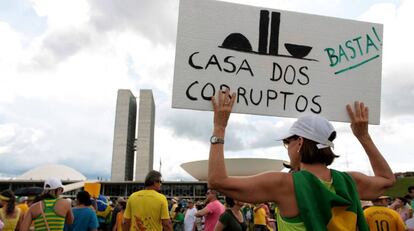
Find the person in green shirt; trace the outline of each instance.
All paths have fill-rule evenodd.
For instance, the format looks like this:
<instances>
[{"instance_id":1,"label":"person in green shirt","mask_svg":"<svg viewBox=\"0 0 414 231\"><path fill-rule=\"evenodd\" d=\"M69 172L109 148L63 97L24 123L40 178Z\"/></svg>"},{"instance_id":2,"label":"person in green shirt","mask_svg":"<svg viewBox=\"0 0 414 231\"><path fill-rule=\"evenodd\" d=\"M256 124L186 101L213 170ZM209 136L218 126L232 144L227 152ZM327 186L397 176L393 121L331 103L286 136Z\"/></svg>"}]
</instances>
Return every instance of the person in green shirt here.
<instances>
[{"instance_id":1,"label":"person in green shirt","mask_svg":"<svg viewBox=\"0 0 414 231\"><path fill-rule=\"evenodd\" d=\"M175 212L175 215L173 225L173 230L176 231L184 231L184 217L185 219L184 213L184 209L180 206L178 206L174 212Z\"/></svg>"},{"instance_id":2,"label":"person in green shirt","mask_svg":"<svg viewBox=\"0 0 414 231\"><path fill-rule=\"evenodd\" d=\"M414 186L409 186L408 189L408 195L412 198L411 201L410 205L411 205L412 210L414 210Z\"/></svg>"}]
</instances>

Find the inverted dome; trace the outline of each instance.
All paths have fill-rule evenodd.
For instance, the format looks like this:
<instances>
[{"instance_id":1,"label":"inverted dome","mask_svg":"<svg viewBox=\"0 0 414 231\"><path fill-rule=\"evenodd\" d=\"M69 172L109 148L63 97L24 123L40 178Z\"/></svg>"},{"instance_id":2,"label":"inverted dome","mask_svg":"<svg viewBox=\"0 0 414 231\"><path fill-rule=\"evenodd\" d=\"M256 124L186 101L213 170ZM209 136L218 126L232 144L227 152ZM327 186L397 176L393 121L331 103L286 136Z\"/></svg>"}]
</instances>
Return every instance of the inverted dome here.
<instances>
[{"instance_id":1,"label":"inverted dome","mask_svg":"<svg viewBox=\"0 0 414 231\"><path fill-rule=\"evenodd\" d=\"M283 165L283 160L272 159L260 158L225 158L226 169L229 176L246 176L258 174L262 172L269 171L280 171L284 168ZM192 176L197 179L201 181L207 180L208 166L208 160L201 160L197 161L194 161L181 164L181 167Z\"/></svg>"},{"instance_id":2,"label":"inverted dome","mask_svg":"<svg viewBox=\"0 0 414 231\"><path fill-rule=\"evenodd\" d=\"M49 178L50 177L55 177L63 181L82 181L86 180L86 177L82 174L76 170L67 166L63 165L55 164L47 164L49 165L45 165L38 167L34 168L15 178L18 180L44 180Z\"/></svg>"}]
</instances>

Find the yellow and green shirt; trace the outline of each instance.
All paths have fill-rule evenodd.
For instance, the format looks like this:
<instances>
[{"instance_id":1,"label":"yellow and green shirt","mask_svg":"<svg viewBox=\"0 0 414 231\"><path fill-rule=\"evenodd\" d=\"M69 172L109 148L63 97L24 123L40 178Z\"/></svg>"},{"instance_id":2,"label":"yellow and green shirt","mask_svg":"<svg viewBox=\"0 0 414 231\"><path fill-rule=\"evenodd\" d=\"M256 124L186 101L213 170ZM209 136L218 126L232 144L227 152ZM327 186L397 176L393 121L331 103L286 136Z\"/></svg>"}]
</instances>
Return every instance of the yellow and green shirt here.
<instances>
[{"instance_id":1,"label":"yellow and green shirt","mask_svg":"<svg viewBox=\"0 0 414 231\"><path fill-rule=\"evenodd\" d=\"M56 214L55 209L54 211L55 204L58 199L44 199L43 202L45 207L44 208L44 212L46 220L50 229L50 231L61 231L64 229L65 217L60 215ZM38 216L34 219L34 223L35 231L47 231L47 228L43 217L41 213L39 216Z\"/></svg>"},{"instance_id":2,"label":"yellow and green shirt","mask_svg":"<svg viewBox=\"0 0 414 231\"><path fill-rule=\"evenodd\" d=\"M369 230L363 214L355 184L351 176L346 173L331 169L332 182L326 182L322 181L311 173L303 170L293 174L295 191L295 195L299 211L299 216L292 218L282 218L279 214L277 218L279 230L296 231L314 230L323 231L352 231L354 230L365 231Z\"/></svg>"}]
</instances>

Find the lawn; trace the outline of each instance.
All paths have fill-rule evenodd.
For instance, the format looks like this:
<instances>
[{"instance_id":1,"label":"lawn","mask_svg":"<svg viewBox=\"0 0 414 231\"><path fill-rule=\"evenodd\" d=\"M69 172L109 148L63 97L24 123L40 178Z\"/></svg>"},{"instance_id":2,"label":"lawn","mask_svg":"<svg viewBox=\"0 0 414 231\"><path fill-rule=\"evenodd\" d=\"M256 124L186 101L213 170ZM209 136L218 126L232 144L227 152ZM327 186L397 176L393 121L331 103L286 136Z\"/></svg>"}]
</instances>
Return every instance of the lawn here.
<instances>
[{"instance_id":1,"label":"lawn","mask_svg":"<svg viewBox=\"0 0 414 231\"><path fill-rule=\"evenodd\" d=\"M386 195L394 197L401 197L405 196L408 192L407 190L408 186L414 186L414 176L410 176L412 177L407 177L399 179L397 179L397 181L395 185L384 193Z\"/></svg>"}]
</instances>

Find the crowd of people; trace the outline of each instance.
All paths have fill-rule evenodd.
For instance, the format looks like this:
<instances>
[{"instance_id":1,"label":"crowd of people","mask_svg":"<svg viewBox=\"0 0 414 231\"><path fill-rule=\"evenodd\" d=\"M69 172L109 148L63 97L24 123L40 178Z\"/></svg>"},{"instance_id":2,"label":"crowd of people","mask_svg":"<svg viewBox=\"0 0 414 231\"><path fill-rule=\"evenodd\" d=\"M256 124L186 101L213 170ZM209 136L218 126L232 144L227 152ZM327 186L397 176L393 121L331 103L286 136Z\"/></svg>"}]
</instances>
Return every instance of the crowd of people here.
<instances>
[{"instance_id":1,"label":"crowd of people","mask_svg":"<svg viewBox=\"0 0 414 231\"><path fill-rule=\"evenodd\" d=\"M146 177L146 188L134 193L128 198L119 197L115 200L109 200L105 210L109 211L103 218L98 209L98 198L91 198L88 192L82 190L77 193L74 201L62 198L63 186L59 180L55 178L48 179L45 183L44 191L38 198L16 197L12 190L5 190L0 193L0 231L26 230L37 230L92 231L153 230L198 231L220 231L224 230L245 231L279 231L277 222L284 222L277 219L279 210L276 204L271 202L252 204L235 200L230 197L222 195L214 189L207 190L205 199L195 200L189 197L175 197L168 199L159 192L162 185L161 173L152 170ZM370 201L360 201L370 231L394 230L399 231L414 230L414 220L413 216L414 202L414 186L410 186L406 195L392 199L388 196L382 196Z\"/></svg>"},{"instance_id":2,"label":"crowd of people","mask_svg":"<svg viewBox=\"0 0 414 231\"><path fill-rule=\"evenodd\" d=\"M368 131L368 109L362 102L355 102L353 106L347 104L346 108L351 124L351 130L364 150L370 162L374 175L369 176L359 172L342 172L328 167L338 156L333 152L334 140L337 134L332 124L322 116L310 115L298 118L281 140L286 148L290 159L289 172L267 172L253 176L239 177L228 176L224 159L224 146L226 129L236 96L226 90L211 98L214 111L214 127L211 139L208 173L208 189L205 200L196 201L192 198L169 198L160 193L162 185L162 176L160 172L152 170L147 175L144 182L145 188L133 193L126 199L120 198L115 204L114 208L104 196L91 199L86 191L78 191L75 204L69 200L62 198L63 186L59 179L52 178L45 181L43 194L34 201L20 208L16 204L16 198L11 190L1 191L0 230L36 230L80 230L120 230L124 231L135 230L214 231L226 230L243 231L248 230L261 231L292 230L299 231L350 230L367 231L414 230L413 210L414 202L414 186L408 187L408 194L393 200L383 195L386 190L393 186L396 180L387 162L376 146Z\"/></svg>"}]
</instances>

